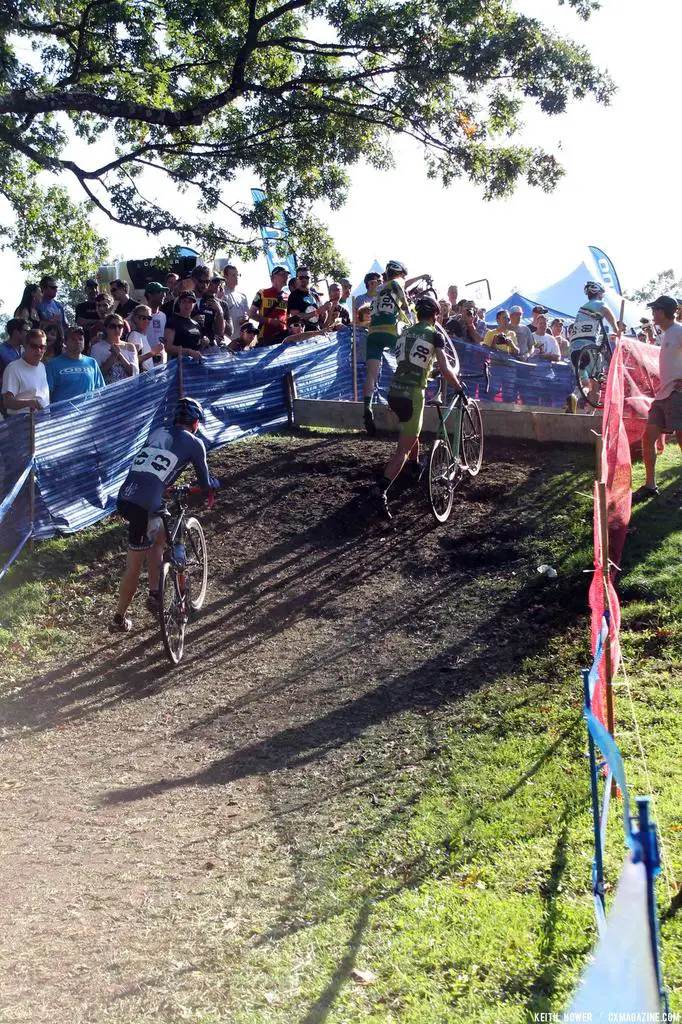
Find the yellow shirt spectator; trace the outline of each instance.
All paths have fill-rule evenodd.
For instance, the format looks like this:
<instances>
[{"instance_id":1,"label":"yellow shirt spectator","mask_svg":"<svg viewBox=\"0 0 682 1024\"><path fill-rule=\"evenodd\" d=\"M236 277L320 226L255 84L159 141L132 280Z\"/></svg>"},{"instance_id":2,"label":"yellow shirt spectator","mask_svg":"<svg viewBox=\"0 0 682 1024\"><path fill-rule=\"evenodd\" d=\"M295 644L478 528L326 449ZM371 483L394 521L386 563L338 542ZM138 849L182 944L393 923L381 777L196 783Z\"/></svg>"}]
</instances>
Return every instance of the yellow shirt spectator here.
<instances>
[{"instance_id":1,"label":"yellow shirt spectator","mask_svg":"<svg viewBox=\"0 0 682 1024\"><path fill-rule=\"evenodd\" d=\"M483 340L483 345L505 353L511 355L519 355L519 350L515 338L514 332L510 330L502 330L498 327L487 331ZM505 340L495 340L503 338Z\"/></svg>"}]
</instances>

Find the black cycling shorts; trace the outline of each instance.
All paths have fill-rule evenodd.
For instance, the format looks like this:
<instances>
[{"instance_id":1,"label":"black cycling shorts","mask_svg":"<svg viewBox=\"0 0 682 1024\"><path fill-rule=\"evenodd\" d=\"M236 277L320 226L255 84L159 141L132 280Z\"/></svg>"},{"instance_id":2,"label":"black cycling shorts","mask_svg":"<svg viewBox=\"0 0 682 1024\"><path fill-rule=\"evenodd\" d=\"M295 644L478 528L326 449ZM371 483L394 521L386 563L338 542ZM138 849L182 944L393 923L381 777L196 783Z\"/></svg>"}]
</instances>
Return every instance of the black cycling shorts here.
<instances>
[{"instance_id":1,"label":"black cycling shorts","mask_svg":"<svg viewBox=\"0 0 682 1024\"><path fill-rule=\"evenodd\" d=\"M128 500L118 498L117 509L119 513L128 523L128 546L131 551L145 551L150 549L153 545L156 537L163 524L160 516L149 514L148 510Z\"/></svg>"}]
</instances>

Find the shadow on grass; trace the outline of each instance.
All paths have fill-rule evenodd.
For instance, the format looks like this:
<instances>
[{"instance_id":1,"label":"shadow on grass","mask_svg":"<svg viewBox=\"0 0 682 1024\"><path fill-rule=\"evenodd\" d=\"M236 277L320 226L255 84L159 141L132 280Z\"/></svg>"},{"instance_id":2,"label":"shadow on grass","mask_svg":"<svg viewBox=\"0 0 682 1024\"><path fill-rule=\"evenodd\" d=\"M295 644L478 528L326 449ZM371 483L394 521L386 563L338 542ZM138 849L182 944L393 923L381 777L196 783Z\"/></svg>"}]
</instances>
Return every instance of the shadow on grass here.
<instances>
[{"instance_id":1,"label":"shadow on grass","mask_svg":"<svg viewBox=\"0 0 682 1024\"><path fill-rule=\"evenodd\" d=\"M346 952L338 964L324 990L311 1006L300 1020L300 1024L323 1024L327 1017L344 983L348 981L354 968L358 953L361 947L364 934L368 928L371 912L372 902L366 899L362 904L359 911L346 947Z\"/></svg>"}]
</instances>

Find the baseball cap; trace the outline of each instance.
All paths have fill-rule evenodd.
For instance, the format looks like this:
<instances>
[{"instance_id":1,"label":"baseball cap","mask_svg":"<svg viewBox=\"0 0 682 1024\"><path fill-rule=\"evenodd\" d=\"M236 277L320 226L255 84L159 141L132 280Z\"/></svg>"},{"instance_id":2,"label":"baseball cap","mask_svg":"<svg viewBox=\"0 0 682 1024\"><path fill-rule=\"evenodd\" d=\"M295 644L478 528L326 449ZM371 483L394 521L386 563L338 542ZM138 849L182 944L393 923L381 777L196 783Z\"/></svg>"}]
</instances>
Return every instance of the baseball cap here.
<instances>
[{"instance_id":1,"label":"baseball cap","mask_svg":"<svg viewBox=\"0 0 682 1024\"><path fill-rule=\"evenodd\" d=\"M541 305L537 305L533 307L532 313L548 314L548 308Z\"/></svg>"},{"instance_id":2,"label":"baseball cap","mask_svg":"<svg viewBox=\"0 0 682 1024\"><path fill-rule=\"evenodd\" d=\"M179 294L178 299L191 298L196 301L196 297L195 293L189 290L184 290Z\"/></svg>"},{"instance_id":3,"label":"baseball cap","mask_svg":"<svg viewBox=\"0 0 682 1024\"><path fill-rule=\"evenodd\" d=\"M289 270L285 267L279 265L274 267L271 273L271 278L274 274L281 273L285 273L288 279L289 276Z\"/></svg>"},{"instance_id":4,"label":"baseball cap","mask_svg":"<svg viewBox=\"0 0 682 1024\"><path fill-rule=\"evenodd\" d=\"M519 314L523 315L523 308L519 305L515 305L510 308L509 312L515 314Z\"/></svg>"},{"instance_id":5,"label":"baseball cap","mask_svg":"<svg viewBox=\"0 0 682 1024\"><path fill-rule=\"evenodd\" d=\"M258 328L253 324L248 322L243 324L242 323L240 330L255 334L258 332Z\"/></svg>"},{"instance_id":6,"label":"baseball cap","mask_svg":"<svg viewBox=\"0 0 682 1024\"><path fill-rule=\"evenodd\" d=\"M667 317L672 318L676 312L678 303L676 299L670 296L659 296L657 299L647 304L647 308L661 310Z\"/></svg>"},{"instance_id":7,"label":"baseball cap","mask_svg":"<svg viewBox=\"0 0 682 1024\"><path fill-rule=\"evenodd\" d=\"M145 289L145 294L168 292L169 288L156 281L151 281L146 284Z\"/></svg>"},{"instance_id":8,"label":"baseball cap","mask_svg":"<svg viewBox=\"0 0 682 1024\"><path fill-rule=\"evenodd\" d=\"M98 287L98 283L96 279L92 278L90 278L86 280L85 285L87 287Z\"/></svg>"}]
</instances>

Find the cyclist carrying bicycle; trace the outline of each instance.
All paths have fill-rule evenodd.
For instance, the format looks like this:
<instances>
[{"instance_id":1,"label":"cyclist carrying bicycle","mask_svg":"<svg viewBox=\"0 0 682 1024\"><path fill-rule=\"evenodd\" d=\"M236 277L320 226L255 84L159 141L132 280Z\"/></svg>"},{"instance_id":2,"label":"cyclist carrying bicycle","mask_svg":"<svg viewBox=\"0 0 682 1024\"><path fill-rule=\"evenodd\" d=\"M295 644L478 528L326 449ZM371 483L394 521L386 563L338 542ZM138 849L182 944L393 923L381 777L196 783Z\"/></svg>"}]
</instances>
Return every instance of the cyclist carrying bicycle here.
<instances>
[{"instance_id":1,"label":"cyclist carrying bicycle","mask_svg":"<svg viewBox=\"0 0 682 1024\"><path fill-rule=\"evenodd\" d=\"M614 315L602 300L605 293L604 286L598 282L588 281L583 288L588 300L581 306L576 315L569 351L571 360L577 368L578 354L587 344L599 344L601 340L601 335L604 319L608 322L614 333L618 333L618 329Z\"/></svg>"},{"instance_id":2,"label":"cyclist carrying bicycle","mask_svg":"<svg viewBox=\"0 0 682 1024\"><path fill-rule=\"evenodd\" d=\"M377 290L373 298L367 339L366 374L363 395L364 407L363 418L366 431L372 437L376 432L372 409L373 397L380 371L382 352L387 348L393 352L398 337L403 327L413 322L407 291L410 286L427 275L422 275L406 280L407 268L402 262L391 260L386 264L385 273L386 281Z\"/></svg>"},{"instance_id":3,"label":"cyclist carrying bicycle","mask_svg":"<svg viewBox=\"0 0 682 1024\"><path fill-rule=\"evenodd\" d=\"M132 619L126 614L136 592L143 561L148 560L149 592L146 603L149 611L157 615L159 578L166 538L160 513L165 489L171 486L187 465L191 463L197 475L199 486L208 493L219 486L219 482L209 474L204 443L195 436L199 423L204 421L203 409L199 401L191 398L181 398L176 406L173 425L154 429L143 448L139 451L119 492L117 504L118 511L128 523L128 548L125 573L121 582L117 608L109 628L111 633L129 633L132 627Z\"/></svg>"},{"instance_id":4,"label":"cyclist carrying bicycle","mask_svg":"<svg viewBox=\"0 0 682 1024\"><path fill-rule=\"evenodd\" d=\"M388 519L392 518L388 505L388 490L409 459L418 464L419 448L418 438L422 428L427 384L434 361L443 377L458 391L462 390L458 376L459 368L456 354L451 347L448 336L436 319L440 311L439 303L428 295L417 299L415 306L417 323L407 328L396 342L397 368L388 393L388 404L400 421L399 436L396 452L386 465L379 481L377 495L379 508ZM450 362L445 347L454 355L455 363Z\"/></svg>"}]
</instances>

